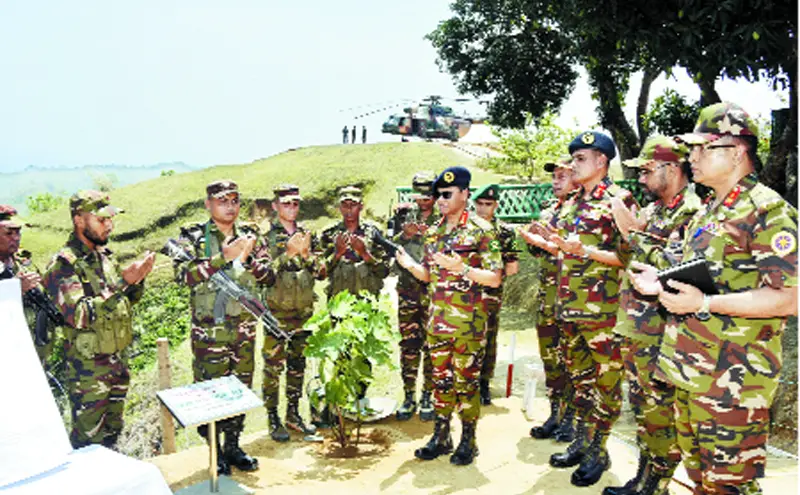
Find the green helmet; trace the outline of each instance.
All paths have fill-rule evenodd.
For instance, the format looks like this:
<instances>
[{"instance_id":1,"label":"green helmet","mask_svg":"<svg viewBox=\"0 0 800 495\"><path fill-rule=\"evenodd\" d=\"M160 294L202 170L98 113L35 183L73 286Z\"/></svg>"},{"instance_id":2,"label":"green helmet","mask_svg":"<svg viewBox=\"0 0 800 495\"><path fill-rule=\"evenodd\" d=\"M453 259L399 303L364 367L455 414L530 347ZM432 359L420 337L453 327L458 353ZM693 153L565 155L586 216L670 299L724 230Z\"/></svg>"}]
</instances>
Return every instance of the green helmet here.
<instances>
[{"instance_id":1,"label":"green helmet","mask_svg":"<svg viewBox=\"0 0 800 495\"><path fill-rule=\"evenodd\" d=\"M741 136L752 136L757 138L758 130L755 121L738 105L728 102L722 102L705 107L701 111L693 132L677 136L676 138L690 145L698 145L713 141L724 135Z\"/></svg>"},{"instance_id":2,"label":"green helmet","mask_svg":"<svg viewBox=\"0 0 800 495\"><path fill-rule=\"evenodd\" d=\"M654 160L679 163L685 160L689 153L689 149L685 144L677 142L672 138L661 135L654 135L646 141L638 157L624 161L623 165L632 168L640 168L647 163Z\"/></svg>"}]
</instances>

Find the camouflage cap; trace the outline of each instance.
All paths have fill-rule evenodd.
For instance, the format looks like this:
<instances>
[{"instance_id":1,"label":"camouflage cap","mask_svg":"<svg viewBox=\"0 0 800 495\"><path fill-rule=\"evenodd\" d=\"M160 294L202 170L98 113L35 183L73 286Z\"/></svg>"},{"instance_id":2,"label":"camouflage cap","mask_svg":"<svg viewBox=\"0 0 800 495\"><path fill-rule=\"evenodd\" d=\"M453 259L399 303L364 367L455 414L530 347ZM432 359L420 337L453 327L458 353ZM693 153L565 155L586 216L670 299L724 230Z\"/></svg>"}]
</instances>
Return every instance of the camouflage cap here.
<instances>
[{"instance_id":1,"label":"camouflage cap","mask_svg":"<svg viewBox=\"0 0 800 495\"><path fill-rule=\"evenodd\" d=\"M206 187L207 197L221 198L230 194L239 194L237 183L231 180L218 180L208 184Z\"/></svg>"},{"instance_id":2,"label":"camouflage cap","mask_svg":"<svg viewBox=\"0 0 800 495\"><path fill-rule=\"evenodd\" d=\"M654 160L658 161L679 163L687 159L689 153L689 149L685 144L677 142L675 139L661 135L656 135L647 139L638 157L623 161L623 165L630 168L641 168L646 164Z\"/></svg>"},{"instance_id":3,"label":"camouflage cap","mask_svg":"<svg viewBox=\"0 0 800 495\"><path fill-rule=\"evenodd\" d=\"M412 187L415 194L411 195L415 199L423 197L431 197L433 194L433 184L437 176L433 171L422 171L415 174L412 180Z\"/></svg>"},{"instance_id":4,"label":"camouflage cap","mask_svg":"<svg viewBox=\"0 0 800 495\"><path fill-rule=\"evenodd\" d=\"M757 138L758 132L756 123L742 107L730 102L721 102L706 107L701 110L693 132L676 136L677 139L689 145L699 145L719 139L722 135L741 136L752 136Z\"/></svg>"},{"instance_id":5,"label":"camouflage cap","mask_svg":"<svg viewBox=\"0 0 800 495\"><path fill-rule=\"evenodd\" d=\"M110 218L124 211L123 209L111 205L109 195L103 192L95 190L82 190L72 195L70 199L70 209L72 216L83 212L92 213L99 217Z\"/></svg>"},{"instance_id":6,"label":"camouflage cap","mask_svg":"<svg viewBox=\"0 0 800 495\"><path fill-rule=\"evenodd\" d=\"M303 200L299 193L299 187L295 185L291 184L280 184L273 189L275 196L275 200L276 200L282 203L285 203L293 201L298 201Z\"/></svg>"},{"instance_id":7,"label":"camouflage cap","mask_svg":"<svg viewBox=\"0 0 800 495\"><path fill-rule=\"evenodd\" d=\"M552 173L558 168L571 169L571 165L572 159L571 155L567 154L562 154L557 160L545 163L543 168L545 172Z\"/></svg>"},{"instance_id":8,"label":"camouflage cap","mask_svg":"<svg viewBox=\"0 0 800 495\"><path fill-rule=\"evenodd\" d=\"M16 223L12 219L13 216L17 215L17 210L13 207L9 205L0 205L0 226L12 229L17 229L21 228L21 225Z\"/></svg>"},{"instance_id":9,"label":"camouflage cap","mask_svg":"<svg viewBox=\"0 0 800 495\"><path fill-rule=\"evenodd\" d=\"M339 193L339 203L349 200L360 203L362 202L362 191L360 187L354 186L346 186L341 189Z\"/></svg>"},{"instance_id":10,"label":"camouflage cap","mask_svg":"<svg viewBox=\"0 0 800 495\"><path fill-rule=\"evenodd\" d=\"M500 190L498 184L489 184L478 189L473 197L475 201L476 200L480 199L498 201L500 196Z\"/></svg>"}]
</instances>

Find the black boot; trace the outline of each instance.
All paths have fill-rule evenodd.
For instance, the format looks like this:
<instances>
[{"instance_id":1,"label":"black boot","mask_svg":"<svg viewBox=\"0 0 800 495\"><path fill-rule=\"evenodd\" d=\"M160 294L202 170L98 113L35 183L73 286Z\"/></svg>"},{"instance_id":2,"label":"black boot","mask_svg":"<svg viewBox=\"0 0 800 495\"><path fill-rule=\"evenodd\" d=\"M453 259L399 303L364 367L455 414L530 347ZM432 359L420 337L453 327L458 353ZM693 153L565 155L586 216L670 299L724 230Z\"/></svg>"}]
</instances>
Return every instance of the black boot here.
<instances>
[{"instance_id":1,"label":"black boot","mask_svg":"<svg viewBox=\"0 0 800 495\"><path fill-rule=\"evenodd\" d=\"M481 405L492 405L491 399L490 388L489 380L481 379L479 388L480 390L480 401Z\"/></svg>"},{"instance_id":2,"label":"black boot","mask_svg":"<svg viewBox=\"0 0 800 495\"><path fill-rule=\"evenodd\" d=\"M306 425L299 413L297 402L288 404L286 418L286 427L296 431L305 435L312 435L316 434L316 428L313 424L309 425Z\"/></svg>"},{"instance_id":3,"label":"black boot","mask_svg":"<svg viewBox=\"0 0 800 495\"><path fill-rule=\"evenodd\" d=\"M230 475L231 471L230 466L224 458L222 447L220 440L220 434L219 423L217 423L216 434L217 458L217 471L218 475ZM205 439L207 443L209 442L208 435L208 425L202 425L197 428L198 433Z\"/></svg>"},{"instance_id":4,"label":"black boot","mask_svg":"<svg viewBox=\"0 0 800 495\"><path fill-rule=\"evenodd\" d=\"M551 414L541 426L533 427L530 431L530 436L537 439L546 439L552 437L558 427L558 420L560 405L558 400L551 400L550 407Z\"/></svg>"},{"instance_id":5,"label":"black boot","mask_svg":"<svg viewBox=\"0 0 800 495\"><path fill-rule=\"evenodd\" d=\"M419 415L421 421L429 421L433 420L435 416L434 411L434 407L431 398L431 391L423 391L422 395L420 400Z\"/></svg>"},{"instance_id":6,"label":"black boot","mask_svg":"<svg viewBox=\"0 0 800 495\"><path fill-rule=\"evenodd\" d=\"M641 490L635 493L635 495L668 495L668 491L667 487L672 477L666 473L657 472L653 469L650 469L646 477Z\"/></svg>"},{"instance_id":7,"label":"black boot","mask_svg":"<svg viewBox=\"0 0 800 495\"><path fill-rule=\"evenodd\" d=\"M403 403L396 413L396 419L399 421L407 421L413 416L416 411L416 403L414 400L414 391L405 391L405 399Z\"/></svg>"},{"instance_id":8,"label":"black boot","mask_svg":"<svg viewBox=\"0 0 800 495\"><path fill-rule=\"evenodd\" d=\"M462 435L458 446L453 454L450 458L450 463L456 465L468 465L472 463L474 459L479 453L475 438L476 421L469 422L462 422Z\"/></svg>"},{"instance_id":9,"label":"black boot","mask_svg":"<svg viewBox=\"0 0 800 495\"><path fill-rule=\"evenodd\" d=\"M649 457L646 452L640 451L639 462L636 474L634 478L626 482L623 486L613 487L605 487L601 495L637 495L639 487L645 475L649 463L648 461Z\"/></svg>"},{"instance_id":10,"label":"black boot","mask_svg":"<svg viewBox=\"0 0 800 495\"><path fill-rule=\"evenodd\" d=\"M239 444L239 439L243 429L244 417L240 416L232 419L230 424L225 431L224 460L230 465L244 471L253 471L257 470L259 465L258 460L250 456L243 451Z\"/></svg>"},{"instance_id":11,"label":"black boot","mask_svg":"<svg viewBox=\"0 0 800 495\"><path fill-rule=\"evenodd\" d=\"M578 418L578 425L575 432L575 437L571 444L568 446L566 451L562 453L553 454L550 458L549 462L552 467L563 468L572 467L579 464L583 460L588 444L584 422Z\"/></svg>"},{"instance_id":12,"label":"black boot","mask_svg":"<svg viewBox=\"0 0 800 495\"><path fill-rule=\"evenodd\" d=\"M450 418L443 416L437 416L435 422L433 435L427 444L421 448L415 450L415 456L420 459L425 460L432 460L442 455L447 454L453 451L452 439L450 433Z\"/></svg>"},{"instance_id":13,"label":"black boot","mask_svg":"<svg viewBox=\"0 0 800 495\"><path fill-rule=\"evenodd\" d=\"M277 409L278 408L270 408L268 411L268 418L271 438L275 441L280 442L287 442L290 438L287 430L281 422Z\"/></svg>"},{"instance_id":14,"label":"black boot","mask_svg":"<svg viewBox=\"0 0 800 495\"><path fill-rule=\"evenodd\" d=\"M553 433L553 438L558 442L566 443L568 442L572 442L575 435L574 424L575 409L570 405L568 405L564 414L561 419L557 428Z\"/></svg>"},{"instance_id":15,"label":"black boot","mask_svg":"<svg viewBox=\"0 0 800 495\"><path fill-rule=\"evenodd\" d=\"M571 483L576 486L584 487L593 485L599 480L602 475L610 466L610 458L603 444L608 433L596 431L593 438L581 463L577 470L571 475Z\"/></svg>"}]
</instances>

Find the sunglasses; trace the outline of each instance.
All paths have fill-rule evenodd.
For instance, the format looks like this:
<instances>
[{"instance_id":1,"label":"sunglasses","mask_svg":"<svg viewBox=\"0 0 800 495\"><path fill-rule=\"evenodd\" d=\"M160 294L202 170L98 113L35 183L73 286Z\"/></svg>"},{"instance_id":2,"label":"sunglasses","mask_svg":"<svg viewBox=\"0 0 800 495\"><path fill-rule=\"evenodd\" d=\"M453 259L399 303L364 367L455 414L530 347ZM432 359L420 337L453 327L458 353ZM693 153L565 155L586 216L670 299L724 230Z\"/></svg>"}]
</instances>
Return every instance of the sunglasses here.
<instances>
[{"instance_id":1,"label":"sunglasses","mask_svg":"<svg viewBox=\"0 0 800 495\"><path fill-rule=\"evenodd\" d=\"M447 200L451 199L454 193L454 191L443 191L439 193L439 198L441 198Z\"/></svg>"}]
</instances>

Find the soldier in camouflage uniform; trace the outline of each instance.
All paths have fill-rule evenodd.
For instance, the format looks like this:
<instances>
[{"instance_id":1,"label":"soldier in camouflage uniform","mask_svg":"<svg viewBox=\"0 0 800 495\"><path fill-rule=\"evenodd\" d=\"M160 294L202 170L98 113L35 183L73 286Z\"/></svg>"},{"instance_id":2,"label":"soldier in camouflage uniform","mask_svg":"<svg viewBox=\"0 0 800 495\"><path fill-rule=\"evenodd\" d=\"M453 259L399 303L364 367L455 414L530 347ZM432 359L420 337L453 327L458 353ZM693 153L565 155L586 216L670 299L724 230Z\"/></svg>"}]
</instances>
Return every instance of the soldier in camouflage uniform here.
<instances>
[{"instance_id":1,"label":"soldier in camouflage uniform","mask_svg":"<svg viewBox=\"0 0 800 495\"><path fill-rule=\"evenodd\" d=\"M289 441L289 433L281 423L278 411L280 377L286 367L286 391L287 401L286 426L305 435L313 435L316 430L312 425L306 425L299 413L299 401L302 394L306 361L303 353L309 332L301 330L304 324L312 314L315 299L314 286L315 279L319 274L319 265L315 254L313 234L297 221L301 199L298 186L285 184L275 188L272 208L277 213L266 235L276 279L275 285L267 289L266 300L273 314L278 320L282 329L288 332L296 331L288 344L268 334L264 338L263 350L264 366L263 392L270 425L271 436L275 441Z\"/></svg>"},{"instance_id":2,"label":"soldier in camouflage uniform","mask_svg":"<svg viewBox=\"0 0 800 495\"><path fill-rule=\"evenodd\" d=\"M405 400L396 414L396 418L402 421L410 419L416 410L416 403L414 399L419 368L422 361L423 375L422 395L420 401L420 419L424 421L434 420L434 410L431 396L433 389L432 365L425 341L430 299L427 284L418 280L406 270L399 268L397 285L398 301L398 320L401 337L400 348L401 371L404 387ZM432 172L417 173L412 180L414 195L414 203L398 205L393 223L397 225L399 230L391 239L403 246L406 252L416 259L422 259L424 238L428 228L436 224L442 217L435 211L432 185L437 176Z\"/></svg>"},{"instance_id":3,"label":"soldier in camouflage uniform","mask_svg":"<svg viewBox=\"0 0 800 495\"><path fill-rule=\"evenodd\" d=\"M25 250L19 251L22 226L11 218L17 214L16 208L6 205L0 205L0 280L15 277L19 278L23 293L41 287L42 280L39 269L33 264L30 251ZM39 316L38 309L29 303L27 299L23 298L23 307L25 316L41 365L46 366L46 361L52 350L53 344L54 325L43 315ZM35 330L38 318L46 318L42 321L45 325L46 334L44 339L37 338Z\"/></svg>"},{"instance_id":4,"label":"soldier in camouflage uniform","mask_svg":"<svg viewBox=\"0 0 800 495\"><path fill-rule=\"evenodd\" d=\"M81 191L70 197L70 207L74 228L66 244L53 258L45 274L44 285L63 315L67 325L64 329L64 348L66 373L72 410L71 444L76 448L92 444L101 444L110 448L115 446L123 425L123 409L130 379L126 349L133 340L132 319L132 305L140 299L144 291L143 281L152 269L155 257L152 252L122 270L106 246L113 227L113 217L122 210L111 205L107 194L97 191Z\"/></svg>"},{"instance_id":5,"label":"soldier in camouflage uniform","mask_svg":"<svg viewBox=\"0 0 800 495\"><path fill-rule=\"evenodd\" d=\"M380 233L378 226L371 222L361 220L360 215L363 208L362 190L356 186L346 186L340 190L339 202L342 221L324 230L321 235L320 242L322 268L329 280L327 295L329 299L345 289L355 295L364 290L377 296L382 288L384 280L389 272L389 259L384 249L374 242L376 233ZM360 401L366 396L367 385L363 383L357 396ZM366 364L372 366L367 359Z\"/></svg>"},{"instance_id":6,"label":"soldier in camouflage uniform","mask_svg":"<svg viewBox=\"0 0 800 495\"><path fill-rule=\"evenodd\" d=\"M704 257L719 294L705 294L691 285L669 280L670 292L658 282L656 267L634 262L629 273L636 288L643 294L658 295L661 305L671 314L664 332L656 377L677 386L676 409L678 442L688 474L695 483L695 493L728 494L761 494L757 478L764 477L770 409L781 371L781 337L788 315L797 315L797 212L776 193L758 182L754 173L757 162L757 126L742 108L734 104L723 102L702 109L693 133L678 137L691 147L690 160L695 181L710 187L714 192L687 227L683 245L684 261Z\"/></svg>"},{"instance_id":7,"label":"soldier in camouflage uniform","mask_svg":"<svg viewBox=\"0 0 800 495\"><path fill-rule=\"evenodd\" d=\"M450 433L450 418L454 409L458 412L462 425L461 441L450 459L451 464L468 465L479 454L474 434L480 413L478 386L486 337L488 310L483 294L484 286L499 287L502 279L502 262L499 243L492 225L466 209L469 196L470 171L462 167L450 167L440 174L433 186L443 218L435 228L428 231L425 244L425 255L420 265L401 249L396 256L398 263L423 282L430 283L431 301L427 340L433 363L434 389L436 417L433 436L425 446L415 451L415 456L425 461L453 451Z\"/></svg>"},{"instance_id":8,"label":"soldier in camouflage uniform","mask_svg":"<svg viewBox=\"0 0 800 495\"><path fill-rule=\"evenodd\" d=\"M611 463L605 445L612 426L621 411L621 385L623 370L619 341L613 334L618 306L621 258L624 254L625 245L611 215L611 199L618 198L631 209L637 205L631 193L615 185L607 175L609 162L616 155L614 143L607 135L593 131L579 134L568 146L572 157L573 180L580 187L565 204L558 222L558 234L550 237L559 246L559 289L556 310L564 323L562 327L567 347L566 362L574 392L578 421L576 437L565 453L552 455L550 462L554 467L570 467L581 464L572 474L571 481L575 486L589 486L597 482Z\"/></svg>"},{"instance_id":9,"label":"soldier in camouflage uniform","mask_svg":"<svg viewBox=\"0 0 800 495\"><path fill-rule=\"evenodd\" d=\"M566 348L561 329L562 323L557 318L554 310L558 289L558 246L548 240L556 226L563 206L568 196L575 188L572 178L571 155L564 155L557 160L545 164L544 170L552 175L552 185L555 198L541 213L539 222L532 222L527 230L521 230L520 234L528 245L530 253L540 259L540 304L536 327L540 356L543 362L550 405L550 415L541 426L533 427L530 431L531 437L539 439L554 438L560 442L571 442L574 434L573 424L575 408L572 402L572 388L570 384L565 361Z\"/></svg>"},{"instance_id":10,"label":"soldier in camouflage uniform","mask_svg":"<svg viewBox=\"0 0 800 495\"><path fill-rule=\"evenodd\" d=\"M665 313L654 297L644 296L633 289L629 278L625 277L621 288L620 305L614 332L623 337L623 358L629 385L629 400L637 422L637 439L640 455L636 476L622 486L606 487L602 495L619 495L664 493L681 456L677 443L673 410L675 399L675 390L673 386L653 378L665 324ZM681 244L688 223L700 207L701 202L689 181L688 148L665 136L653 136L646 141L638 158L623 162L626 166L639 169L639 182L656 200L648 205L638 218L616 198L611 201L615 221L623 236L630 241L632 260L661 265L665 267L678 263L681 258ZM641 491L646 483L651 489ZM656 477L660 483L649 480Z\"/></svg>"},{"instance_id":11,"label":"soldier in camouflage uniform","mask_svg":"<svg viewBox=\"0 0 800 495\"><path fill-rule=\"evenodd\" d=\"M287 401L286 426L305 435L313 435L316 430L313 425L306 425L299 413L298 407L303 387L306 360L303 354L308 333L300 329L312 314L315 299L314 282L321 272L315 251L316 241L311 231L296 222L301 200L298 186L285 184L274 188L275 199L272 204L276 216L267 235L273 269L276 275L275 285L267 289L267 303L285 331L296 331L288 345L270 335L265 335L263 351L264 363L264 398L270 424L271 436L275 441L289 441L289 435L280 420L277 409L280 377L286 365L286 389Z\"/></svg>"},{"instance_id":12,"label":"soldier in camouflage uniform","mask_svg":"<svg viewBox=\"0 0 800 495\"><path fill-rule=\"evenodd\" d=\"M272 285L275 279L267 242L254 224L241 223L237 221L240 209L238 186L231 180L221 180L207 184L205 206L210 215L210 220L188 224L182 228L179 243L196 257L195 261L175 263L176 280L189 286L191 291L193 371L195 382L233 375L249 387L252 383L257 320L236 301L225 299L225 294L215 288L209 279L216 271L223 270L243 288L255 295L260 287ZM244 414L217 422L217 434L225 433L224 448L218 457L218 472L229 475L231 465L248 472L258 468L258 461L245 453L238 444L244 425ZM197 429L203 438L208 438L208 426L204 425Z\"/></svg>"},{"instance_id":13,"label":"soldier in camouflage uniform","mask_svg":"<svg viewBox=\"0 0 800 495\"><path fill-rule=\"evenodd\" d=\"M495 217L495 213L499 205L499 188L495 183L484 187L475 192L474 201L476 214L492 224L501 247L503 266L503 278L516 274L519 269L518 255L515 242L516 238L515 230ZM502 294L503 290L502 285L497 288L486 287L484 291L484 296L488 309L488 315L486 336L487 342L479 383L481 405L491 405L490 381L494 374L497 357L497 336L499 329L499 315L502 303Z\"/></svg>"}]
</instances>

